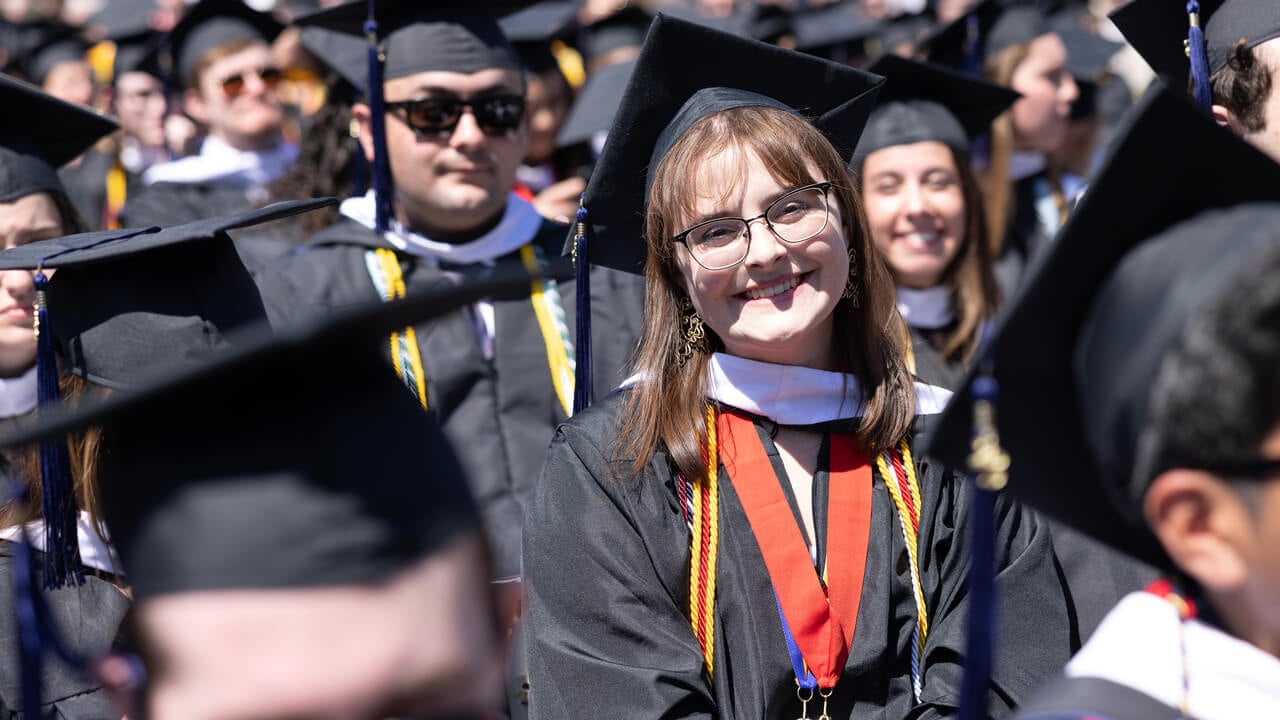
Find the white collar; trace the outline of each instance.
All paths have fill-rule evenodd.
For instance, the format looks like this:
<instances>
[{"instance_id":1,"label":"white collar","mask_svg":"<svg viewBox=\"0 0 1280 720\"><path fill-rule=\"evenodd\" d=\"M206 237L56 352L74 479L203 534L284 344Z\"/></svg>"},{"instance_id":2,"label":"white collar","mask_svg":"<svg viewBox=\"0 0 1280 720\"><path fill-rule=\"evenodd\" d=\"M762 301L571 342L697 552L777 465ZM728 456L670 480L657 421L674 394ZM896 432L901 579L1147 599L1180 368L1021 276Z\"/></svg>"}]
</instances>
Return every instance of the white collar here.
<instances>
[{"instance_id":1,"label":"white collar","mask_svg":"<svg viewBox=\"0 0 1280 720\"><path fill-rule=\"evenodd\" d=\"M238 187L259 187L273 181L283 175L297 158L297 146L282 140L275 148L263 151L243 151L235 149L216 137L208 136L203 140L199 154L152 166L143 175L143 183L148 184L163 182L188 184L192 183L209 182Z\"/></svg>"},{"instance_id":2,"label":"white collar","mask_svg":"<svg viewBox=\"0 0 1280 720\"><path fill-rule=\"evenodd\" d=\"M150 147L142 145L135 137L126 135L122 138L119 156L121 166L130 173L139 174L151 167L166 162L170 159L166 148L161 147Z\"/></svg>"},{"instance_id":3,"label":"white collar","mask_svg":"<svg viewBox=\"0 0 1280 720\"><path fill-rule=\"evenodd\" d=\"M502 219L493 229L481 236L465 243L453 244L432 240L407 228L393 219L391 229L384 233L384 238L399 250L423 257L457 264L488 263L525 245L536 235L544 221L530 203L514 193L510 193ZM375 226L375 203L373 190L363 196L349 198L340 204L341 214L371 229Z\"/></svg>"},{"instance_id":4,"label":"white collar","mask_svg":"<svg viewBox=\"0 0 1280 720\"><path fill-rule=\"evenodd\" d=\"M1140 592L1127 595L1107 616L1085 646L1066 666L1067 677L1098 677L1130 687L1174 708L1179 706L1183 693L1182 651L1178 644L1180 618L1168 602L1150 593ZM1223 720L1247 717L1280 717L1280 660L1254 646L1194 619L1184 625L1190 716L1203 720Z\"/></svg>"},{"instance_id":5,"label":"white collar","mask_svg":"<svg viewBox=\"0 0 1280 720\"><path fill-rule=\"evenodd\" d=\"M715 352L710 359L707 393L710 399L767 418L784 425L807 425L836 420L861 417L862 411L859 383L854 375L796 366L767 363ZM916 382L916 415L939 414L952 395L948 390Z\"/></svg>"},{"instance_id":6,"label":"white collar","mask_svg":"<svg viewBox=\"0 0 1280 720\"><path fill-rule=\"evenodd\" d=\"M949 326L955 318L951 289L944 285L921 290L902 286L897 286L897 303L898 309L903 318L910 326L927 330L934 330Z\"/></svg>"},{"instance_id":7,"label":"white collar","mask_svg":"<svg viewBox=\"0 0 1280 720\"><path fill-rule=\"evenodd\" d=\"M81 565L116 574L123 574L123 570L115 551L108 541L104 542L103 538L109 538L105 526L100 523L96 531L88 513L80 510L77 521L77 532L81 561ZM35 520L25 524L27 536L34 550L43 552L45 548L44 524L42 520ZM22 529L16 526L0 529L0 540L19 541L22 535Z\"/></svg>"},{"instance_id":8,"label":"white collar","mask_svg":"<svg viewBox=\"0 0 1280 720\"><path fill-rule=\"evenodd\" d=\"M14 378L0 378L0 418L8 418L26 414L35 408L37 403L37 378L36 369L34 366L23 374Z\"/></svg>"},{"instance_id":9,"label":"white collar","mask_svg":"<svg viewBox=\"0 0 1280 720\"><path fill-rule=\"evenodd\" d=\"M1009 176L1011 181L1015 182L1032 176L1044 170L1047 166L1046 156L1042 153L1033 151L1016 151L1010 156L1009 169Z\"/></svg>"}]
</instances>

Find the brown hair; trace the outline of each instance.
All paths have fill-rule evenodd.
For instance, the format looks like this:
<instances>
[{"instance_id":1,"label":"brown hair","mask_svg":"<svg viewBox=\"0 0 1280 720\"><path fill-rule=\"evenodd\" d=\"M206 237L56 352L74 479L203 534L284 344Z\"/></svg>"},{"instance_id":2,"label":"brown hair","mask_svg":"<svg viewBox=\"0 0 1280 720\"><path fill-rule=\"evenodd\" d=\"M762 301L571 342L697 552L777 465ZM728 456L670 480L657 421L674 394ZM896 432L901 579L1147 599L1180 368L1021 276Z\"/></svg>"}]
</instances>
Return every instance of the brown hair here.
<instances>
[{"instance_id":1,"label":"brown hair","mask_svg":"<svg viewBox=\"0 0 1280 720\"><path fill-rule=\"evenodd\" d=\"M102 441L101 429L96 426L70 434L66 439L70 462L70 470L78 510L88 511L96 529L101 518L99 495L99 477ZM26 488L27 502L17 504L11 503L0 509L0 527L9 527L40 519L42 495L41 481L42 477L38 443L15 449L10 455L11 466ZM108 389L94 385L75 375L67 374L59 381L59 390L65 404L73 408L83 396L102 397L109 393Z\"/></svg>"},{"instance_id":2,"label":"brown hair","mask_svg":"<svg viewBox=\"0 0 1280 720\"><path fill-rule=\"evenodd\" d=\"M689 478L706 476L704 399L709 355L699 352L682 365L677 352L684 343L680 304L685 292L679 286L672 239L680 229L674 224L691 215L699 164L730 148L753 151L781 183L796 186L826 180L833 183L832 193L859 268L853 279L860 307L842 297L834 311L835 329L832 340L839 365L859 378L865 409L858 431L859 439L869 448L890 447L906 435L914 418L914 390L902 351L902 321L896 310L892 278L871 241L864 212L844 162L824 135L803 119L772 107L745 107L715 113L696 122L657 165L646 209L646 310L635 370L644 378L628 396L620 427L621 444L615 457L636 475L661 445L681 472ZM708 328L711 349L721 349L721 343Z\"/></svg>"},{"instance_id":3,"label":"brown hair","mask_svg":"<svg viewBox=\"0 0 1280 720\"><path fill-rule=\"evenodd\" d=\"M1224 107L1237 117L1244 129L1250 132L1259 132L1266 128L1265 104L1269 97L1272 87L1271 71L1253 49L1247 46L1247 41L1242 39L1231 51L1226 65L1210 77L1213 103Z\"/></svg>"},{"instance_id":4,"label":"brown hair","mask_svg":"<svg viewBox=\"0 0 1280 720\"><path fill-rule=\"evenodd\" d=\"M1012 197L1009 167L1014 148L1012 109L1003 113L993 122L990 137L990 149L986 168L979 178L985 199L985 213L988 226L987 230L988 256L993 259L999 257L1003 244L1011 211ZM984 64L984 75L992 82L1009 88L1015 70L1030 53L1030 41L1010 46L987 58Z\"/></svg>"},{"instance_id":5,"label":"brown hair","mask_svg":"<svg viewBox=\"0 0 1280 720\"><path fill-rule=\"evenodd\" d=\"M185 80L186 86L200 92L200 82L205 71L217 61L255 45L262 44L264 40L251 38L243 38L229 41L213 48L202 54Z\"/></svg>"}]
</instances>

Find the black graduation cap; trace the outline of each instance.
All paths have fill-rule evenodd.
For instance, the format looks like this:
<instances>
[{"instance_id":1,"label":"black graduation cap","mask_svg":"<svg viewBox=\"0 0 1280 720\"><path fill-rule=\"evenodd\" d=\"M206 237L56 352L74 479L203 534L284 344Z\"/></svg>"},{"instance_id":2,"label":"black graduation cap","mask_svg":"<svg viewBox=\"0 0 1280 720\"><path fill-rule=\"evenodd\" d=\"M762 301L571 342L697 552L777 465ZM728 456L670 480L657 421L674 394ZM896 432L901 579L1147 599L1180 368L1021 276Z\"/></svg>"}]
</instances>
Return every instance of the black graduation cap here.
<instances>
[{"instance_id":1,"label":"black graduation cap","mask_svg":"<svg viewBox=\"0 0 1280 720\"><path fill-rule=\"evenodd\" d=\"M443 282L429 290L391 303L375 303L323 322L242 337L238 345L200 365L158 374L144 387L103 400L85 399L77 407L59 406L0 437L0 448L49 440L88 426L101 426L110 443L100 471L104 515L136 598L207 589L304 587L376 582L402 569L476 521L467 485L435 421L402 385L383 356L387 334L495 295L527 291L534 276L508 268L474 283Z\"/></svg>"},{"instance_id":2,"label":"black graduation cap","mask_svg":"<svg viewBox=\"0 0 1280 720\"><path fill-rule=\"evenodd\" d=\"M589 218L592 263L634 273L642 272L645 255L643 222L648 175L692 123L708 114L737 107L765 105L796 112L812 119L848 159L884 79L867 73L812 56L739 37L701 25L659 14L654 20L629 81L602 154L583 198Z\"/></svg>"},{"instance_id":3,"label":"black graduation cap","mask_svg":"<svg viewBox=\"0 0 1280 720\"><path fill-rule=\"evenodd\" d=\"M1093 182L1020 297L1004 314L989 353L999 393L995 408L1001 443L1011 457L1007 491L1015 498L1141 560L1169 568L1168 560L1143 520L1140 500L1153 477L1134 470L1151 388L1164 355L1177 340L1191 315L1225 287L1261 245L1273 245L1278 213L1244 220L1207 212L1253 202L1280 201L1280 165L1198 113L1185 97L1158 83L1136 106ZM962 468L969 454L975 390L968 383L953 398L932 441L929 454ZM1211 183L1186 183L1188 177L1215 178Z\"/></svg>"},{"instance_id":4,"label":"black graduation cap","mask_svg":"<svg viewBox=\"0 0 1280 720\"><path fill-rule=\"evenodd\" d=\"M149 51L162 41L163 33L151 30L146 30L112 39L115 48L112 65L112 83L116 81L123 75L130 72L143 72L159 78L163 77L161 68L155 61L155 57Z\"/></svg>"},{"instance_id":5,"label":"black graduation cap","mask_svg":"<svg viewBox=\"0 0 1280 720\"><path fill-rule=\"evenodd\" d=\"M299 42L315 60L329 70L331 77L325 77L331 97L350 102L358 98L361 93L359 89L367 83L367 45L365 41L350 35L314 26L302 26L299 31Z\"/></svg>"},{"instance_id":6,"label":"black graduation cap","mask_svg":"<svg viewBox=\"0 0 1280 720\"><path fill-rule=\"evenodd\" d=\"M52 69L63 62L84 62L90 45L81 35L79 28L58 24L42 25L44 35L36 45L25 52L21 65L22 73L25 79L36 85L43 85Z\"/></svg>"},{"instance_id":7,"label":"black graduation cap","mask_svg":"<svg viewBox=\"0 0 1280 720\"><path fill-rule=\"evenodd\" d=\"M844 62L851 57L879 55L878 43L871 43L877 47L865 49L868 40L876 39L885 23L866 14L857 2L839 2L819 9L797 13L792 20L796 50ZM855 47L855 52L850 52L851 47ZM856 51L859 46L864 51Z\"/></svg>"},{"instance_id":8,"label":"black graduation cap","mask_svg":"<svg viewBox=\"0 0 1280 720\"><path fill-rule=\"evenodd\" d=\"M172 82L177 87L185 86L202 57L215 48L240 40L257 40L270 44L284 27L270 14L254 10L240 0L201 0L195 6L191 7L160 43L153 48L147 59L162 68L170 68Z\"/></svg>"},{"instance_id":9,"label":"black graduation cap","mask_svg":"<svg viewBox=\"0 0 1280 720\"><path fill-rule=\"evenodd\" d=\"M1052 31L1043 10L1033 2L1013 0L982 0L965 14L939 27L922 39L921 44L929 61L961 69L971 73L980 73L984 59L1012 46L1028 42Z\"/></svg>"},{"instance_id":10,"label":"black graduation cap","mask_svg":"<svg viewBox=\"0 0 1280 720\"><path fill-rule=\"evenodd\" d=\"M514 47L524 66L531 72L538 74L558 70L559 66L551 48L551 42L570 33L578 10L578 0L544 0L500 19L500 27Z\"/></svg>"},{"instance_id":11,"label":"black graduation cap","mask_svg":"<svg viewBox=\"0 0 1280 720\"><path fill-rule=\"evenodd\" d=\"M60 100L28 84L0 74L0 107L10 108L10 112L0 113L0 202L6 202L37 192L66 193L56 174L56 168L79 156L101 138L117 129L115 121L90 109Z\"/></svg>"},{"instance_id":12,"label":"black graduation cap","mask_svg":"<svg viewBox=\"0 0 1280 720\"><path fill-rule=\"evenodd\" d=\"M98 36L113 39L134 35L151 29L151 16L157 8L155 0L107 0L100 9L91 16L88 25Z\"/></svg>"},{"instance_id":13,"label":"black graduation cap","mask_svg":"<svg viewBox=\"0 0 1280 720\"><path fill-rule=\"evenodd\" d=\"M1127 40L1157 73L1168 78L1174 87L1187 88L1199 62L1207 63L1200 81L1196 84L1197 102L1207 109L1209 94L1207 84L1209 76L1226 66L1237 44L1242 41L1251 48L1280 35L1280 6L1272 0L1206 0L1196 3L1199 7L1198 27L1192 28L1189 3L1160 0L1133 0L1111 12L1110 16Z\"/></svg>"},{"instance_id":14,"label":"black graduation cap","mask_svg":"<svg viewBox=\"0 0 1280 720\"><path fill-rule=\"evenodd\" d=\"M652 14L637 5L627 4L621 9L586 26L584 30L583 54L589 63L621 48L638 48L643 44L645 36L653 18Z\"/></svg>"},{"instance_id":15,"label":"black graduation cap","mask_svg":"<svg viewBox=\"0 0 1280 720\"><path fill-rule=\"evenodd\" d=\"M1021 96L1017 92L947 67L918 62L886 54L870 66L867 71L886 77L886 82L857 145L854 161L883 148L925 141L940 141L964 156L969 152L971 140L987 130L993 120L1012 105Z\"/></svg>"},{"instance_id":16,"label":"black graduation cap","mask_svg":"<svg viewBox=\"0 0 1280 720\"><path fill-rule=\"evenodd\" d=\"M556 147L562 148L584 143L594 143L596 138L610 129L624 96L624 92L635 67L635 59L609 65L597 70L588 76L556 137Z\"/></svg>"},{"instance_id":17,"label":"black graduation cap","mask_svg":"<svg viewBox=\"0 0 1280 720\"><path fill-rule=\"evenodd\" d=\"M880 51L884 53L896 53L900 47L905 45L909 46L910 56L915 57L918 44L927 33L935 25L933 20L927 13L911 14L904 13L885 22L877 33Z\"/></svg>"}]
</instances>

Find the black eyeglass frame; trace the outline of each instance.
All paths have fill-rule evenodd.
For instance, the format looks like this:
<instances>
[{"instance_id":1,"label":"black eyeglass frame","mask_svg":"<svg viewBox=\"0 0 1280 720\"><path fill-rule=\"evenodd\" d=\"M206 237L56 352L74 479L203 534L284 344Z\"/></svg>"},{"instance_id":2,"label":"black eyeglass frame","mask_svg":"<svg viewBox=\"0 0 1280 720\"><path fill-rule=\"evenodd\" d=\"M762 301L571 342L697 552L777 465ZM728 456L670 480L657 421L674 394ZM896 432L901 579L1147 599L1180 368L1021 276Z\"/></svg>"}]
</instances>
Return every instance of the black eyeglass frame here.
<instances>
[{"instance_id":1,"label":"black eyeglass frame","mask_svg":"<svg viewBox=\"0 0 1280 720\"><path fill-rule=\"evenodd\" d=\"M455 131L465 112L470 112L483 133L489 136L500 136L517 130L524 119L527 109L527 99L524 95L510 94L499 94L468 100L452 98L421 98L383 103L385 110L399 119L419 137L439 137L451 135ZM411 108L425 104L435 104L451 108L452 120L434 128L417 126L411 120ZM510 126L492 123L492 111L484 107L486 103L511 102L519 107Z\"/></svg>"},{"instance_id":2,"label":"black eyeglass frame","mask_svg":"<svg viewBox=\"0 0 1280 720\"><path fill-rule=\"evenodd\" d=\"M796 245L806 242L824 231L830 220L830 191L835 184L831 181L823 181L793 188L777 198L760 214L751 218L731 217L719 217L702 221L674 236L673 241L685 245L691 257L703 268L712 271L729 269L743 262L749 256L751 237L751 224L760 219L764 219L768 228L777 238L790 245ZM822 192L824 209L824 223L822 227L807 237L797 240L788 240L778 233L768 216L777 205L798 193L819 188ZM744 224L747 241L742 256L732 263L715 267L709 266L702 262L687 241L688 236L700 228L713 224L731 220L740 221Z\"/></svg>"}]
</instances>

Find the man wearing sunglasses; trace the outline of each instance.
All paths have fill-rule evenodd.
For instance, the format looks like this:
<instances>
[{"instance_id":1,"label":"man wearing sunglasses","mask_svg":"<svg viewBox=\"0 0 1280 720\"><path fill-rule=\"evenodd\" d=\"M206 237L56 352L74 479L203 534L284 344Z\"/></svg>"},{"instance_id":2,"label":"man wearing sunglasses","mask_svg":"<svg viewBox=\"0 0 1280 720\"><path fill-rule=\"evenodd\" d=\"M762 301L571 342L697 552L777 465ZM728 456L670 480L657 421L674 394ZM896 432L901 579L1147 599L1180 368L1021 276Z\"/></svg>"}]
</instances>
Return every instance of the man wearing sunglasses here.
<instances>
[{"instance_id":1,"label":"man wearing sunglasses","mask_svg":"<svg viewBox=\"0 0 1280 720\"><path fill-rule=\"evenodd\" d=\"M174 68L171 83L181 89L183 111L207 130L197 154L152 167L143 176L144 187L129 198L120 215L122 224L129 227L171 224L240 211L261 203L266 199L265 185L282 175L296 160L297 148L282 137L284 110L276 89L282 73L273 63L269 44L283 27L268 14L254 11L238 0L202 0L168 33L167 42L158 43L144 61Z\"/></svg>"}]
</instances>

